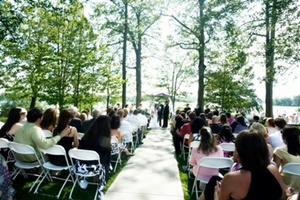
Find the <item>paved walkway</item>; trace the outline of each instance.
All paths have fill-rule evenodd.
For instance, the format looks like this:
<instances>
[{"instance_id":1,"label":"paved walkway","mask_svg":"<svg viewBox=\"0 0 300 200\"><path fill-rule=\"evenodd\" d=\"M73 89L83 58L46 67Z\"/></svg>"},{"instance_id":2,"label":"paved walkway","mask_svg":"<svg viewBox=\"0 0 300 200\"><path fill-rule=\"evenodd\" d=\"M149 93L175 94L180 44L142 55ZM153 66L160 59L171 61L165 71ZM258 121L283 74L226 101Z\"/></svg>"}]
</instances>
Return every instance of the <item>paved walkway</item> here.
<instances>
[{"instance_id":1,"label":"paved walkway","mask_svg":"<svg viewBox=\"0 0 300 200\"><path fill-rule=\"evenodd\" d=\"M139 146L135 151L135 155L130 159L105 194L105 200L121 200L119 199L128 200L184 200L183 192L179 175L179 171L177 166L177 162L174 156L174 148L172 144L172 138L169 129L164 129L158 128L150 131L145 139L143 140L144 144Z\"/></svg>"}]
</instances>

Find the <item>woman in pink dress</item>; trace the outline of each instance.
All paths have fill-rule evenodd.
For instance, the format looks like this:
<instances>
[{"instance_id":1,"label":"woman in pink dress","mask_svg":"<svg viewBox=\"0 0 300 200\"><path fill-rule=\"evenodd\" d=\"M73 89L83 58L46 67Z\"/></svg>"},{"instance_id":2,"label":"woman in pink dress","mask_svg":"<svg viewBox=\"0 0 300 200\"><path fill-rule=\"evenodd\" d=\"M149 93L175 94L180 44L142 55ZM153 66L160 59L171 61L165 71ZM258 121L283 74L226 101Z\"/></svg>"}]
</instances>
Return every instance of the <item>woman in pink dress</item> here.
<instances>
[{"instance_id":1,"label":"woman in pink dress","mask_svg":"<svg viewBox=\"0 0 300 200\"><path fill-rule=\"evenodd\" d=\"M220 146L216 145L216 142L214 136L211 132L209 128L205 127L203 127L200 131L201 140L200 144L198 148L193 148L191 155L190 161L189 162L193 167L193 174L200 179L208 182L213 175L217 175L219 173L218 169L212 169L204 167L200 167L198 174L197 173L196 175L198 166L197 165L200 159L204 157L224 157L224 154L222 149Z\"/></svg>"}]
</instances>

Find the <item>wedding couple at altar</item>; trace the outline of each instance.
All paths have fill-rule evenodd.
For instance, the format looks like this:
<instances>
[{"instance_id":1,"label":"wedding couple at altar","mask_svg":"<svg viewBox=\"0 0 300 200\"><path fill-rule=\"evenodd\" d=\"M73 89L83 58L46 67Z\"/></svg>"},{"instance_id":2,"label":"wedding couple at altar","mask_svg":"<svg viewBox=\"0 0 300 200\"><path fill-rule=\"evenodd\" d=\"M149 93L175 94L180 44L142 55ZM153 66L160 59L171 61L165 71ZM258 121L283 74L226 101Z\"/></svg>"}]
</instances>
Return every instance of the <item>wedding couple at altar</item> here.
<instances>
[{"instance_id":1,"label":"wedding couple at altar","mask_svg":"<svg viewBox=\"0 0 300 200\"><path fill-rule=\"evenodd\" d=\"M161 127L161 123L163 120L163 124L162 126L163 128L167 128L168 124L169 114L169 102L167 101L166 100L165 105L162 105L159 101L156 105L155 103L154 109L151 114L151 119L149 124L149 128L156 128Z\"/></svg>"}]
</instances>

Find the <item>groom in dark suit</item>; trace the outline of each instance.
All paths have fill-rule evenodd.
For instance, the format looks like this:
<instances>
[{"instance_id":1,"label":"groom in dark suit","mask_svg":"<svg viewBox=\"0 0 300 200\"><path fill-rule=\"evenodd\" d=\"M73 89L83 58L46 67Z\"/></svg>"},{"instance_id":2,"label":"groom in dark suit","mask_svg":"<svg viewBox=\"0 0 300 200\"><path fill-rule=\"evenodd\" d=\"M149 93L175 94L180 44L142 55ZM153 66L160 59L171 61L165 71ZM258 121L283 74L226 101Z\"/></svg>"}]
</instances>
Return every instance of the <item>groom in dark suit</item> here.
<instances>
[{"instance_id":1,"label":"groom in dark suit","mask_svg":"<svg viewBox=\"0 0 300 200\"><path fill-rule=\"evenodd\" d=\"M157 108L158 118L159 126L161 126L161 122L163 113L164 106L159 102L158 101Z\"/></svg>"},{"instance_id":2,"label":"groom in dark suit","mask_svg":"<svg viewBox=\"0 0 300 200\"><path fill-rule=\"evenodd\" d=\"M167 128L168 126L169 112L169 107L168 103L170 102L166 101L165 104L165 106L163 112L163 128Z\"/></svg>"}]
</instances>

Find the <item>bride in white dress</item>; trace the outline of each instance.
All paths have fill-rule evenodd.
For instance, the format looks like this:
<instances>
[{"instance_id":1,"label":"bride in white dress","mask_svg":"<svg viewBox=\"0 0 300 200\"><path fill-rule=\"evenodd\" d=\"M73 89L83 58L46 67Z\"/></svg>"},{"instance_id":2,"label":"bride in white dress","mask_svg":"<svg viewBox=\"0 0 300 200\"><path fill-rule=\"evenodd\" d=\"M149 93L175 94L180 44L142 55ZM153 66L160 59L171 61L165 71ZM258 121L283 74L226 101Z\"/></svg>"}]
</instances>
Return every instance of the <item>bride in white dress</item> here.
<instances>
[{"instance_id":1,"label":"bride in white dress","mask_svg":"<svg viewBox=\"0 0 300 200\"><path fill-rule=\"evenodd\" d=\"M156 107L154 111L152 111L152 116L149 124L149 128L158 128L159 126L158 121L158 117L157 110Z\"/></svg>"}]
</instances>

